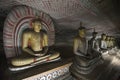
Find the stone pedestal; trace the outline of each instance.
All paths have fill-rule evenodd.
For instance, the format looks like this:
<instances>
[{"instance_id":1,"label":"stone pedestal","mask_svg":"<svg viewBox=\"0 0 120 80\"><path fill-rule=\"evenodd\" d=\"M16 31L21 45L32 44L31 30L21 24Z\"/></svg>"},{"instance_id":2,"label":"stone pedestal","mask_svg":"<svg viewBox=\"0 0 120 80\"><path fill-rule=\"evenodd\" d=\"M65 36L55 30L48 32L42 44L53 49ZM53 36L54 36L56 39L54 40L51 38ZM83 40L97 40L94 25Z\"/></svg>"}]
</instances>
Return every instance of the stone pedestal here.
<instances>
[{"instance_id":1,"label":"stone pedestal","mask_svg":"<svg viewBox=\"0 0 120 80\"><path fill-rule=\"evenodd\" d=\"M72 65L70 67L70 71L72 75L78 79L87 80L92 80L86 77L86 75L88 75L92 74L93 70L98 66L103 63L103 61L101 57L98 57L92 60L92 58L90 61L85 59L86 60L82 60L82 58L78 56L75 56L75 58ZM84 62L84 66L83 64ZM85 61L86 61L86 62L85 63Z\"/></svg>"},{"instance_id":2,"label":"stone pedestal","mask_svg":"<svg viewBox=\"0 0 120 80\"><path fill-rule=\"evenodd\" d=\"M34 68L30 68L22 71L13 72L8 70L10 69L6 70L6 72L5 77L6 75L5 80L9 80L7 79L12 80L54 80L60 76L61 76L69 72L69 67L71 64L71 60L72 62L71 58L67 58L69 59L62 59L62 60L58 62L54 62L41 65L35 66Z\"/></svg>"}]
</instances>

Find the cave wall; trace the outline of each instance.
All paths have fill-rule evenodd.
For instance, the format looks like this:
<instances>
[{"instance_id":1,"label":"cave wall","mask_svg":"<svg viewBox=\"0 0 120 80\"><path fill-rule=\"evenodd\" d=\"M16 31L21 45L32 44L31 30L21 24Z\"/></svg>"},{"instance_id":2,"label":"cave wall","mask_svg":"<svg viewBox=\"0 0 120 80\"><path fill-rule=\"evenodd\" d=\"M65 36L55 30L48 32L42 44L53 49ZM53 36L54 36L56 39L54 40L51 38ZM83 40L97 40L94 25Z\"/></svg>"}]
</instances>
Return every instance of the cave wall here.
<instances>
[{"instance_id":1,"label":"cave wall","mask_svg":"<svg viewBox=\"0 0 120 80\"><path fill-rule=\"evenodd\" d=\"M79 26L80 21L82 21L84 26L87 28L88 36L91 36L91 32L93 31L93 28L96 28L96 30L99 34L100 35L103 33L105 33L109 35L114 35L119 36L120 31L119 30L119 18L117 18L113 16L115 12L115 10L114 12L115 6L114 8L116 1L110 0L10 0L4 1L6 0L1 0L0 3L1 4L0 6L1 12L0 10L0 15L5 16L7 16L12 9L17 6L22 5L30 6L31 7L44 12L51 16L51 17L53 20L55 25L56 39L56 44L71 44L74 36L75 35L77 34L77 30ZM113 3L114 5L112 5ZM4 5L5 4L7 5Z\"/></svg>"}]
</instances>

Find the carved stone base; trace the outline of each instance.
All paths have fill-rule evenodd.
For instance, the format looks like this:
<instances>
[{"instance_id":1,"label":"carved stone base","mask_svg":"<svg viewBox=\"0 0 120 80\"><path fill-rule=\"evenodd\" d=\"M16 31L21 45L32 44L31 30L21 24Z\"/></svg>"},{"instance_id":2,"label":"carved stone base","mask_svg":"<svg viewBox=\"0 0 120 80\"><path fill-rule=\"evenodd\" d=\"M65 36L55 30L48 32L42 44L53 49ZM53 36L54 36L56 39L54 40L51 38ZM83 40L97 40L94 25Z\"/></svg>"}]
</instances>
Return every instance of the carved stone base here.
<instances>
[{"instance_id":1,"label":"carved stone base","mask_svg":"<svg viewBox=\"0 0 120 80\"><path fill-rule=\"evenodd\" d=\"M28 69L17 71L10 71L9 69L5 71L5 76L8 76L3 78L6 78L3 80L53 80L60 76L64 75L64 74L69 72L69 67L71 64L71 60L72 62L71 58L65 58L67 59L62 58L60 61L54 62L38 65Z\"/></svg>"},{"instance_id":2,"label":"carved stone base","mask_svg":"<svg viewBox=\"0 0 120 80\"><path fill-rule=\"evenodd\" d=\"M74 71L79 73L82 74L88 74L93 71L94 68L100 64L104 63L103 62L103 60L99 60L99 61L90 66L86 67L82 67L77 65L78 64L74 64L70 67L71 69L70 70L73 70L74 68ZM73 71L71 71L71 72L72 72Z\"/></svg>"},{"instance_id":3,"label":"carved stone base","mask_svg":"<svg viewBox=\"0 0 120 80\"><path fill-rule=\"evenodd\" d=\"M87 74L82 74L78 72L80 71L76 71L75 69L70 69L71 75L77 79L75 80L119 80L120 76L119 72L120 73L119 63L120 59L116 58L116 56L111 56L108 54L107 54L103 56L104 60L104 63L100 65L99 65L95 68L94 68L92 72L91 70L91 72ZM106 58L109 57L111 58ZM71 78L70 80L72 80Z\"/></svg>"},{"instance_id":4,"label":"carved stone base","mask_svg":"<svg viewBox=\"0 0 120 80\"><path fill-rule=\"evenodd\" d=\"M71 72L68 72L64 74L65 75L60 76L54 80L78 80L74 78L70 73Z\"/></svg>"},{"instance_id":5,"label":"carved stone base","mask_svg":"<svg viewBox=\"0 0 120 80\"><path fill-rule=\"evenodd\" d=\"M34 76L29 77L22 80L59 80L57 78L60 76L62 76L67 73L69 72L69 66L72 64L70 63L65 65L64 65L51 70L44 72L40 74L38 74ZM61 80L62 80L62 79L61 78Z\"/></svg>"},{"instance_id":6,"label":"carved stone base","mask_svg":"<svg viewBox=\"0 0 120 80\"><path fill-rule=\"evenodd\" d=\"M76 73L83 74L88 74L93 71L94 68L98 65L103 63L102 57L101 56L90 60L89 59L87 60L83 58L82 58L79 56L75 56L75 58L74 58L72 66L71 65L70 70L72 74Z\"/></svg>"}]
</instances>

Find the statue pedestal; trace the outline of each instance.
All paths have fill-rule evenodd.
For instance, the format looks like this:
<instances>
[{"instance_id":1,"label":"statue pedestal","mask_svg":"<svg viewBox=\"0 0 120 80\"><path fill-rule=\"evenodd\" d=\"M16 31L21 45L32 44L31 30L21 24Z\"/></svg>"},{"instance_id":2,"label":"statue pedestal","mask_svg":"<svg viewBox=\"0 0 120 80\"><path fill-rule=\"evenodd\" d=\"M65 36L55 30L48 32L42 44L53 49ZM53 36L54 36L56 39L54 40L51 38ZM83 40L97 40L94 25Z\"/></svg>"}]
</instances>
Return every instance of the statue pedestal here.
<instances>
[{"instance_id":1,"label":"statue pedestal","mask_svg":"<svg viewBox=\"0 0 120 80\"><path fill-rule=\"evenodd\" d=\"M67 59L62 59L62 60L58 62L54 62L41 65L36 66L32 68L27 69L22 71L16 72L6 71L7 77L5 77L11 80L49 80L54 79L60 76L65 74L65 73L69 72L69 67L71 64L71 60L73 59L69 58Z\"/></svg>"},{"instance_id":2,"label":"statue pedestal","mask_svg":"<svg viewBox=\"0 0 120 80\"><path fill-rule=\"evenodd\" d=\"M104 63L97 66L93 71L88 74L82 74L75 72L77 73L73 74L73 77L77 78L79 78L75 80L119 80L120 75L120 71L119 64L120 59L116 58L116 56L111 56L107 53L108 54L105 54L102 56L104 61Z\"/></svg>"}]
</instances>

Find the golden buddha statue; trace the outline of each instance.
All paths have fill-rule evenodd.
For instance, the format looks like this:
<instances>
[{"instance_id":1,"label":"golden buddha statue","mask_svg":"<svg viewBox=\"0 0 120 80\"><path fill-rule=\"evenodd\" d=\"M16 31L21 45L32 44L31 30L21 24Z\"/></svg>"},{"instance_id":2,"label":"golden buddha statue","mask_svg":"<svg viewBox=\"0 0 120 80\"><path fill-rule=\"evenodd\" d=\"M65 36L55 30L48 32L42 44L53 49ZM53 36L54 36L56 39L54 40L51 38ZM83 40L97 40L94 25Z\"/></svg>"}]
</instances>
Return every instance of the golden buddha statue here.
<instances>
[{"instance_id":1,"label":"golden buddha statue","mask_svg":"<svg viewBox=\"0 0 120 80\"><path fill-rule=\"evenodd\" d=\"M11 62L12 65L15 66L20 67L18 66L23 66L33 64L33 66L36 62L36 64L39 63L37 64L42 63L48 61L49 61L59 58L60 54L58 52L54 52L50 54L50 52L48 50L48 36L46 32L42 31L42 26L41 28L42 24L41 26L41 20L38 18L36 18L32 20L32 29L27 29L23 32L22 37L22 49L24 53L21 55L17 57L12 59Z\"/></svg>"}]
</instances>

